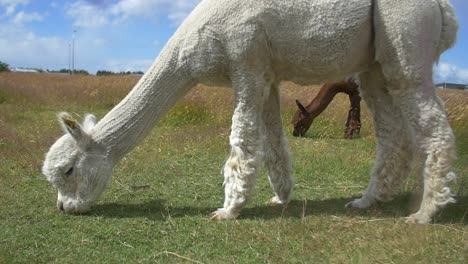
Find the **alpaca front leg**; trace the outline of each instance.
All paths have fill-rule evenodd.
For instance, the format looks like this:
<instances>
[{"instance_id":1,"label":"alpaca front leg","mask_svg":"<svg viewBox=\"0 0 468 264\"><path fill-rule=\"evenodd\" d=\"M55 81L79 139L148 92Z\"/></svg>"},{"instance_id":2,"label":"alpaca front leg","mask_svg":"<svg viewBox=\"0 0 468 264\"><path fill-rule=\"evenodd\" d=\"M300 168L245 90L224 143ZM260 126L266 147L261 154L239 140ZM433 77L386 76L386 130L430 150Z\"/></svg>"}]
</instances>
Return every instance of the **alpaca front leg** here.
<instances>
[{"instance_id":1,"label":"alpaca front leg","mask_svg":"<svg viewBox=\"0 0 468 264\"><path fill-rule=\"evenodd\" d=\"M238 139L234 139L231 148L231 153L223 169L224 177L225 199L224 206L213 213L212 220L234 219L238 216L241 210L252 194L255 184L257 171L258 171L260 155L254 145L258 145L255 142L251 145Z\"/></svg>"},{"instance_id":2,"label":"alpaca front leg","mask_svg":"<svg viewBox=\"0 0 468 264\"><path fill-rule=\"evenodd\" d=\"M264 151L264 157L266 168L267 168L269 181L275 195L269 202L271 204L277 204L285 206L290 202L293 185L292 168L290 154L287 148L287 143L282 124L279 99L279 93L278 84L271 85L272 86L269 98L266 100L263 111L264 129L263 134L265 134Z\"/></svg>"},{"instance_id":3,"label":"alpaca front leg","mask_svg":"<svg viewBox=\"0 0 468 264\"><path fill-rule=\"evenodd\" d=\"M264 98L268 96L269 90L265 88L270 86L260 77L264 75L253 70L249 69L236 73L237 78L233 78L234 99L235 108L232 120L232 124L230 140L231 150L230 155L223 169L224 179L225 199L224 206L213 213L212 220L234 219L238 216L242 208L247 202L253 192L260 161L262 159L260 131L262 125L261 116Z\"/></svg>"}]
</instances>

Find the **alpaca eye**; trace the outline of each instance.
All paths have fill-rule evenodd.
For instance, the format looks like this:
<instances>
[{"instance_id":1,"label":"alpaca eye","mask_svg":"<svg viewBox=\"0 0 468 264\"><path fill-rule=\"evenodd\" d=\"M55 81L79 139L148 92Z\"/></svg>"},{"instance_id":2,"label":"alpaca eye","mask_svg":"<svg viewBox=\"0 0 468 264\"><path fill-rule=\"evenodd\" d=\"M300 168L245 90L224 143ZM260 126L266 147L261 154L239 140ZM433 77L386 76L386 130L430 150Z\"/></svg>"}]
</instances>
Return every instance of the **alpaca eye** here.
<instances>
[{"instance_id":1,"label":"alpaca eye","mask_svg":"<svg viewBox=\"0 0 468 264\"><path fill-rule=\"evenodd\" d=\"M68 169L66 173L65 172L66 176L70 176L73 172L73 167L69 168L71 169Z\"/></svg>"}]
</instances>

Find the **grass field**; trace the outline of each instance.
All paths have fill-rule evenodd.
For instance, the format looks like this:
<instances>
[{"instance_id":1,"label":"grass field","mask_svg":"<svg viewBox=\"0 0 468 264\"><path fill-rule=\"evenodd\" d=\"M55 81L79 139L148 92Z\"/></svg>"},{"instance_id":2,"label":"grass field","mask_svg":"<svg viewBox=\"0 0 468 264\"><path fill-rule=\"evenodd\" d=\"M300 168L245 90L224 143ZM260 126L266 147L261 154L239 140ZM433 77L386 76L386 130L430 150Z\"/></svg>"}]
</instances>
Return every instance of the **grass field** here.
<instances>
[{"instance_id":1,"label":"grass field","mask_svg":"<svg viewBox=\"0 0 468 264\"><path fill-rule=\"evenodd\" d=\"M455 165L459 180L451 185L460 202L448 206L438 214L433 225L407 225L403 218L416 209L414 199L419 190L412 175L394 201L361 211L344 209L344 204L362 193L366 188L375 153L376 143L369 114L363 107L361 137L351 140L342 139L345 119L349 104L345 96L339 95L325 112L317 119L305 138L292 138L289 122L295 109L294 98L306 103L318 91L317 87L301 87L287 82L282 84L282 114L294 159L295 189L293 200L286 211L264 204L273 195L263 170L259 175L255 195L237 220L217 222L209 221L209 214L222 205L224 196L220 171L227 156L232 103L230 89L198 86L189 93L152 132L149 137L115 167L111 186L89 214L74 216L60 214L55 207L56 192L39 172L44 155L50 146L62 133L56 120L56 112L67 111L79 116L91 112L100 118L125 96L139 78L132 76L100 77L2 73L0 77L0 263L259 263L467 263L468 256L468 92L440 91L457 138L458 159Z\"/></svg>"}]
</instances>

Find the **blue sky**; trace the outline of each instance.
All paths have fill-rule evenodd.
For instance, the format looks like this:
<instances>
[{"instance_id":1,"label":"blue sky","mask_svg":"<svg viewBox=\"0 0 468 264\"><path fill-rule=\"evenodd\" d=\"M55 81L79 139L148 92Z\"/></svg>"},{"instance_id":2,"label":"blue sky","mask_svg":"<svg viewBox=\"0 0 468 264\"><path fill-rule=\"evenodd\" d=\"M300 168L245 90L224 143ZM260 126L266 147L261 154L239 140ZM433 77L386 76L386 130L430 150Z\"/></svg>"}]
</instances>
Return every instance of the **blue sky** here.
<instances>
[{"instance_id":1,"label":"blue sky","mask_svg":"<svg viewBox=\"0 0 468 264\"><path fill-rule=\"evenodd\" d=\"M13 67L30 67L48 69L68 68L68 52L74 29L76 30L75 53L75 68L88 70L93 73L100 69L116 71L127 71L146 70L177 27L200 0L70 0L66 1L34 0L0 0L0 60L6 62ZM435 82L442 81L468 83L468 47L468 32L468 0L451 0L459 19L460 29L456 46L443 54L439 63L435 68Z\"/></svg>"}]
</instances>

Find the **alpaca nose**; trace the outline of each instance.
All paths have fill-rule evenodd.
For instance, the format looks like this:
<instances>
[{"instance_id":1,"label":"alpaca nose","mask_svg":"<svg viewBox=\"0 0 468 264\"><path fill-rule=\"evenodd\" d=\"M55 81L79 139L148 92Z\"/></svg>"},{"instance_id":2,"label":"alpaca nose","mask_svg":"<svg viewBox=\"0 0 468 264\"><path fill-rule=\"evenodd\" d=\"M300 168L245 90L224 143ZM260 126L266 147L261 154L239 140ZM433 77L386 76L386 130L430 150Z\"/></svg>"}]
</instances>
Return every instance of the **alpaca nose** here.
<instances>
[{"instance_id":1,"label":"alpaca nose","mask_svg":"<svg viewBox=\"0 0 468 264\"><path fill-rule=\"evenodd\" d=\"M303 132L295 129L293 131L293 136L296 137L303 137L304 135L304 133L301 133Z\"/></svg>"},{"instance_id":2,"label":"alpaca nose","mask_svg":"<svg viewBox=\"0 0 468 264\"><path fill-rule=\"evenodd\" d=\"M57 208L61 211L63 212L64 211L63 202L59 201L57 203Z\"/></svg>"}]
</instances>

